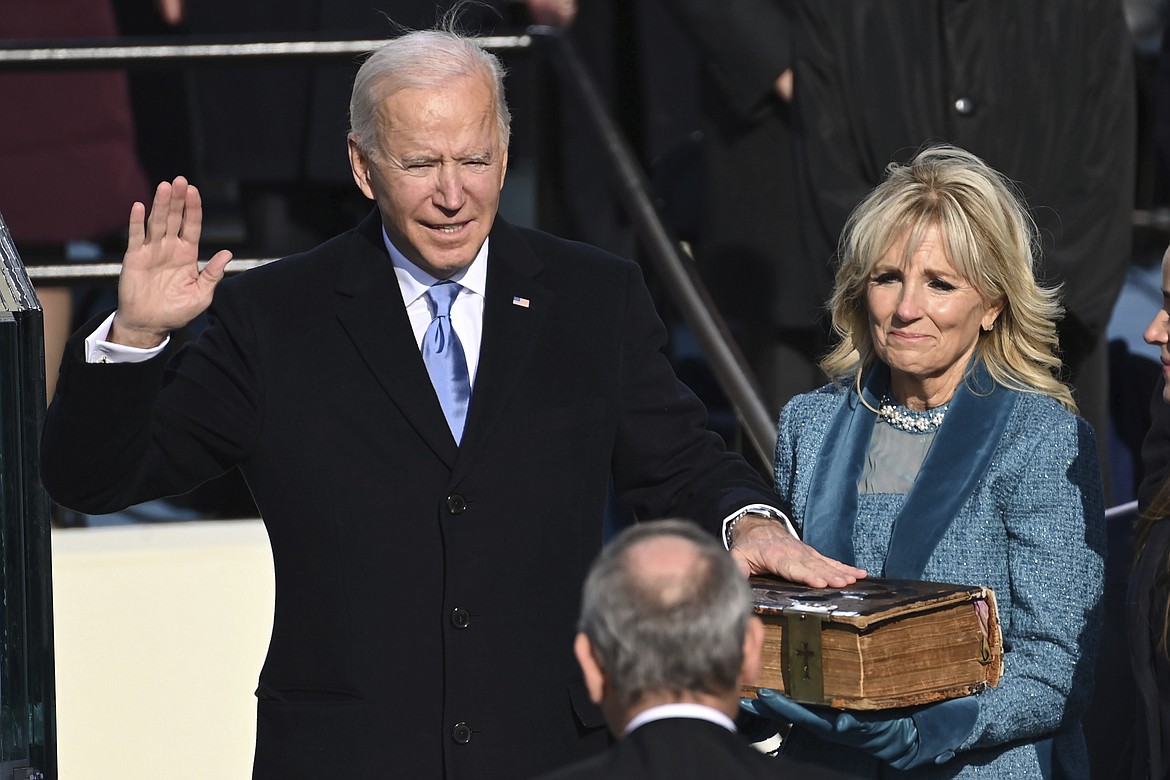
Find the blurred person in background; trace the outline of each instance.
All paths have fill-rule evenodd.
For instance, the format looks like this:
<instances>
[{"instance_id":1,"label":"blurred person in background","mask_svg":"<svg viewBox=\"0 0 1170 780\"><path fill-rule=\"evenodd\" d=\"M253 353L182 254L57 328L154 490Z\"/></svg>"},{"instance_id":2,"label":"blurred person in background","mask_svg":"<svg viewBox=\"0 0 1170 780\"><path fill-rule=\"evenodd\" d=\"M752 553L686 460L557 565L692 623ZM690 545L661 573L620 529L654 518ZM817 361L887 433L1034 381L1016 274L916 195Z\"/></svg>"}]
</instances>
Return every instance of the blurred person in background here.
<instances>
[{"instance_id":1,"label":"blurred person in background","mask_svg":"<svg viewBox=\"0 0 1170 780\"><path fill-rule=\"evenodd\" d=\"M795 46L791 3L775 0L663 0L693 42L702 66L698 90L701 134L699 191L686 194L700 204L693 242L697 268L757 378L767 407L777 412L794 395L817 388L826 380L818 364L828 346L829 326L824 304L832 287L832 272L826 257L811 258L802 244L797 130L792 104Z\"/></svg>"},{"instance_id":2,"label":"blurred person in background","mask_svg":"<svg viewBox=\"0 0 1170 780\"><path fill-rule=\"evenodd\" d=\"M117 249L125 240L125 203L143 198L151 191L139 162L125 75L119 71L81 69L55 72L0 72L0 199L0 210L25 265L57 264L74 259L95 260L107 248ZM10 0L0 15L0 39L113 38L118 33L110 0ZM47 398L52 398L64 344L72 328L72 295L69 287L37 285L36 291L43 308Z\"/></svg>"},{"instance_id":3,"label":"blurred person in background","mask_svg":"<svg viewBox=\"0 0 1170 780\"><path fill-rule=\"evenodd\" d=\"M1138 780L1162 780L1170 776L1170 521L1170 480L1163 474L1153 471L1147 474L1155 480L1142 503L1135 531L1133 569L1130 577L1127 610L1130 656L1136 687L1138 717L1133 732L1133 779ZM1163 304L1143 335L1148 344L1160 346L1164 377L1170 370L1170 252L1168 248L1162 262L1162 284ZM1153 423L1162 430L1151 431L1149 454L1164 462L1169 416L1156 415ZM1163 405L1170 405L1170 391L1163 381L1158 399Z\"/></svg>"},{"instance_id":4,"label":"blurred person in background","mask_svg":"<svg viewBox=\"0 0 1170 780\"><path fill-rule=\"evenodd\" d=\"M1135 165L1135 93L1132 43L1119 0L1013 3L910 0L854 0L838 3L803 0L792 5L795 28L793 103L799 129L803 180L803 234L809 257L829 262L849 213L880 180L890 161L904 162L926 143L948 142L974 153L1019 186L1040 232L1041 252L1038 276L1045 285L1059 284L1066 315L1058 325L1060 357L1080 411L1097 433L1100 461L1107 466L1108 380L1106 328L1130 261ZM1109 498L1110 472L1102 473Z\"/></svg>"}]
</instances>

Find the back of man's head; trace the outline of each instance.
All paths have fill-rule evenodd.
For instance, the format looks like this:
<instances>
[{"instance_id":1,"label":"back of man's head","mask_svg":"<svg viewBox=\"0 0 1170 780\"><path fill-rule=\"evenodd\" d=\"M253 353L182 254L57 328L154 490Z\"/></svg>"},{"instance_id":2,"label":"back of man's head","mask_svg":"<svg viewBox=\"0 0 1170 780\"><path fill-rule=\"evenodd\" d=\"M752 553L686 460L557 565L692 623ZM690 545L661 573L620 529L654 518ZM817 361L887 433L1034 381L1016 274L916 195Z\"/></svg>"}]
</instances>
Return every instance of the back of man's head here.
<instances>
[{"instance_id":1,"label":"back of man's head","mask_svg":"<svg viewBox=\"0 0 1170 780\"><path fill-rule=\"evenodd\" d=\"M665 695L686 701L696 694L723 698L736 692L744 659L745 634L751 616L750 587L728 553L712 537L691 522L664 520L633 525L608 545L594 563L584 585L579 630L589 641L593 657L606 675L609 704L628 712L644 701L661 699Z\"/></svg>"}]
</instances>

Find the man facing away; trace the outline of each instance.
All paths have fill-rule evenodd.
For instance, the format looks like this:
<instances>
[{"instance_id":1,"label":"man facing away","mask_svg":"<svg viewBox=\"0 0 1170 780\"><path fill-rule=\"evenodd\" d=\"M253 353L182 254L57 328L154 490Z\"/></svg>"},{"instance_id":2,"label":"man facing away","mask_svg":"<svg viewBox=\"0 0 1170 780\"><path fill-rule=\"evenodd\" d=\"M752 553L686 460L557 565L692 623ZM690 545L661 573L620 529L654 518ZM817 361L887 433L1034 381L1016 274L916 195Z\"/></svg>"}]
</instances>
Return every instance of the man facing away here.
<instances>
[{"instance_id":1,"label":"man facing away","mask_svg":"<svg viewBox=\"0 0 1170 780\"><path fill-rule=\"evenodd\" d=\"M764 627L752 613L750 588L732 558L707 533L691 522L661 519L628 528L603 550L586 577L574 650L592 700L600 705L610 729L621 740L606 752L545 776L541 780L759 780L789 777L830 778L836 775L757 752L736 730L733 719L737 712L741 685L755 680L760 668Z\"/></svg>"},{"instance_id":2,"label":"man facing away","mask_svg":"<svg viewBox=\"0 0 1170 780\"><path fill-rule=\"evenodd\" d=\"M348 145L355 182L377 207L359 226L310 250L219 283L230 255L219 251L201 271L197 261L201 214L200 194L182 178L158 186L152 208L133 205L116 313L85 325L69 344L43 438L42 479L58 503L96 513L189 490L232 467L240 468L266 525L273 552L277 593L271 644L259 679L254 779L295 780L325 777L487 780L535 775L603 749L608 741L570 652L579 585L600 544L608 486L641 517L685 516L726 539L744 568L842 587L864 573L818 555L785 530L783 508L756 473L706 429L703 406L675 377L663 352L665 334L636 265L594 248L512 226L496 215L508 160L509 118L499 61L469 38L438 29L410 33L387 42L362 65L354 84ZM166 353L168 335L207 309L209 326L174 357Z\"/></svg>"}]
</instances>

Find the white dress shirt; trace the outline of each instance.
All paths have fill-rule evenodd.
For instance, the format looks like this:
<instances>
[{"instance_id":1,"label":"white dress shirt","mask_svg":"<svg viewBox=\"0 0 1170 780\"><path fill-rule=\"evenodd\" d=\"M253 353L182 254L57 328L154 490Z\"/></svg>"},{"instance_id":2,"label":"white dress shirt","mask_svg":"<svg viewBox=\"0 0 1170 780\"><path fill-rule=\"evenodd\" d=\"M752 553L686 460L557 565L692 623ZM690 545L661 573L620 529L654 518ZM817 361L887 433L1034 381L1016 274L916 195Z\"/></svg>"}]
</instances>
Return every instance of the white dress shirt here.
<instances>
[{"instance_id":1,"label":"white dress shirt","mask_svg":"<svg viewBox=\"0 0 1170 780\"><path fill-rule=\"evenodd\" d=\"M734 723L728 715L721 711L708 706L695 703L672 703L651 707L638 713L625 727L624 733L628 734L647 723L668 718L684 718L705 720L717 724L730 731L735 732L736 728Z\"/></svg>"},{"instance_id":2,"label":"white dress shirt","mask_svg":"<svg viewBox=\"0 0 1170 780\"><path fill-rule=\"evenodd\" d=\"M489 240L485 239L484 243L470 265L449 278L463 287L452 305L450 317L452 326L464 350L470 380L473 388L475 380L482 335L482 324L485 298ZM424 295L432 285L440 281L424 271L405 257L392 243L383 228L384 241L391 259L416 342L421 350L422 340L433 318L433 314Z\"/></svg>"}]
</instances>

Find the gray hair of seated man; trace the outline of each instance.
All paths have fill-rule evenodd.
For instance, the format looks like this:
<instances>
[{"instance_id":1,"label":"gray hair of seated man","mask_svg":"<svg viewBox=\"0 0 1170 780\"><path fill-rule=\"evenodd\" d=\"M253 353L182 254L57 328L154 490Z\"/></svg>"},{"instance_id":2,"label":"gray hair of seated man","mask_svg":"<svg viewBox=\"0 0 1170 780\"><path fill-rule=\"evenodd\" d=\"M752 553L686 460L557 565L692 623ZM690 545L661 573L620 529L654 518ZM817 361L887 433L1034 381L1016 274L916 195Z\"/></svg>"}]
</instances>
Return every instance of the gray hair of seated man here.
<instances>
[{"instance_id":1,"label":"gray hair of seated man","mask_svg":"<svg viewBox=\"0 0 1170 780\"><path fill-rule=\"evenodd\" d=\"M644 696L661 693L698 692L720 696L736 689L742 662L746 627L752 613L750 587L728 552L713 537L689 521L661 520L633 525L607 545L593 565L584 584L578 629L589 638L595 658L609 678L610 688L621 706L632 707ZM692 543L696 556L694 566L650 578L631 565L629 551L653 538L677 537Z\"/></svg>"}]
</instances>

